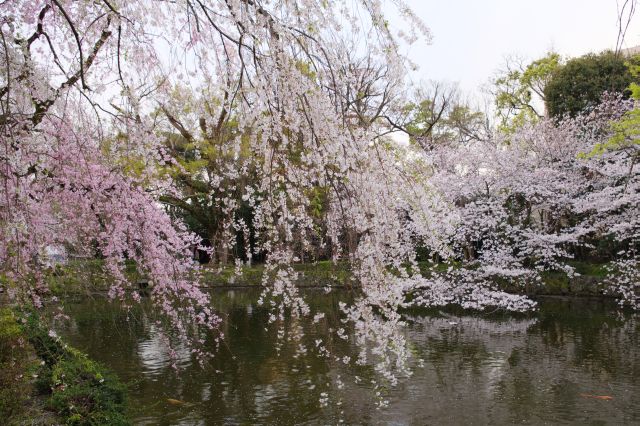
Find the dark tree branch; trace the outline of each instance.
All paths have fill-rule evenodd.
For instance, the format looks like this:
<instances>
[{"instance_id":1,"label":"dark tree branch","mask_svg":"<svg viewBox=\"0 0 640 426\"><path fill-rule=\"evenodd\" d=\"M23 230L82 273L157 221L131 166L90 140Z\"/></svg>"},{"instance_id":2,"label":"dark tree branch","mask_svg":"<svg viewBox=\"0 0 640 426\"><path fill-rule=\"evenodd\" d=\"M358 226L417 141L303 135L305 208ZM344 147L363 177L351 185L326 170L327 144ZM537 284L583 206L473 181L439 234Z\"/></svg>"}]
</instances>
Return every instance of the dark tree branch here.
<instances>
[{"instance_id":1,"label":"dark tree branch","mask_svg":"<svg viewBox=\"0 0 640 426\"><path fill-rule=\"evenodd\" d=\"M74 36L79 51L80 65L80 70L79 70L82 87L85 91L89 89L85 82L84 69L84 62L82 46L80 38L75 26L66 11L62 6L58 0L52 0L53 3L59 8L65 19L69 25L72 32Z\"/></svg>"}]
</instances>

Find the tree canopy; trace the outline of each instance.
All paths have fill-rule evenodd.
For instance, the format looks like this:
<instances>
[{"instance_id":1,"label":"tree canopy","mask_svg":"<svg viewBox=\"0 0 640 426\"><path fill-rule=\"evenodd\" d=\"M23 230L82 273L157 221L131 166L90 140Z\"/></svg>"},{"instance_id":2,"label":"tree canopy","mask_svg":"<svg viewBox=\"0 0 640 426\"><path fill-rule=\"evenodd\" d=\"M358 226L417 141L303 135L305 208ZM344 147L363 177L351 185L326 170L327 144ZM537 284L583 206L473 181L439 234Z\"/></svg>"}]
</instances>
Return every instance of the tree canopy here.
<instances>
[{"instance_id":1,"label":"tree canopy","mask_svg":"<svg viewBox=\"0 0 640 426\"><path fill-rule=\"evenodd\" d=\"M551 117L560 118L566 116L575 116L586 109L595 107L599 102L603 92L622 93L628 98L630 94L628 87L634 78L627 65L628 59L611 51L605 51L599 54L588 54L581 57L571 59L556 70L544 88L544 96L546 107ZM637 63L637 59L632 58L628 60Z\"/></svg>"}]
</instances>

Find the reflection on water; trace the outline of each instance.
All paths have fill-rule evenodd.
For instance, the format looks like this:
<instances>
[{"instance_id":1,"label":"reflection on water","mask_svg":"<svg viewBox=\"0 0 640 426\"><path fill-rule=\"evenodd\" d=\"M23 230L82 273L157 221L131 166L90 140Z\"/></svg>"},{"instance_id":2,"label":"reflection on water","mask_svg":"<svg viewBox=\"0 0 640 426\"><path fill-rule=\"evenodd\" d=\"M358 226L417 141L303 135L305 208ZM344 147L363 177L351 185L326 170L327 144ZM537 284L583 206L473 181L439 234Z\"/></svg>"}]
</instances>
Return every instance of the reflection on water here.
<instances>
[{"instance_id":1,"label":"reflection on water","mask_svg":"<svg viewBox=\"0 0 640 426\"><path fill-rule=\"evenodd\" d=\"M316 324L311 320L296 324L304 329L303 341L284 343L278 355L276 331L266 327L268 313L256 303L259 293L250 290L215 293L215 306L225 317L225 344L206 368L192 364L188 351L178 348L178 374L172 368L164 339L140 310L128 315L115 306L96 300L66 305L73 320L59 330L74 344L116 372L131 388L131 413L137 424L335 424L342 420L348 424L498 424L511 423L640 424L640 323L636 315L618 312L610 303L601 301L542 299L539 311L532 315L470 314L455 309L410 315L406 332L416 363L414 375L392 390L376 387L371 369L343 361L358 354L355 348L329 331L341 327L337 303L347 295L335 293L308 292L307 299L313 309L328 313ZM314 341L322 338L334 356L329 359L316 356ZM390 402L388 408L377 411L378 393ZM310 351L305 355L295 350L301 343ZM609 401L593 396L611 396ZM326 396L326 406L318 401Z\"/></svg>"},{"instance_id":2,"label":"reflection on water","mask_svg":"<svg viewBox=\"0 0 640 426\"><path fill-rule=\"evenodd\" d=\"M180 345L174 348L173 359L169 350L169 344L163 333L158 330L157 326L152 324L148 328L148 337L138 341L138 348L137 353L140 359L141 369L141 373L150 378L159 375L173 362L176 368L182 368L187 366L191 363L191 358L189 349Z\"/></svg>"}]
</instances>

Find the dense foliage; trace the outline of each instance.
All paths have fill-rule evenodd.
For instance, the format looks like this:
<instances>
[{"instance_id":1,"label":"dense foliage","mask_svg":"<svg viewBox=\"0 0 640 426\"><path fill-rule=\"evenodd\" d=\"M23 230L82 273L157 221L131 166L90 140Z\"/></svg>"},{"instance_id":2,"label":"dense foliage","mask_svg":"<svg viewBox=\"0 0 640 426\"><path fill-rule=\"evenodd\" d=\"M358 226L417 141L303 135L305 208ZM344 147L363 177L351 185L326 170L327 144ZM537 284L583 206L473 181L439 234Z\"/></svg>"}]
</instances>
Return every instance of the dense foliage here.
<instances>
[{"instance_id":1,"label":"dense foliage","mask_svg":"<svg viewBox=\"0 0 640 426\"><path fill-rule=\"evenodd\" d=\"M544 88L544 97L549 116L560 118L567 116L576 116L584 110L596 106L604 92L619 93L625 93L625 97L629 96L628 87L633 79L632 75L626 63L628 59L611 51L605 51L599 54L588 54L581 57L571 59L556 70Z\"/></svg>"},{"instance_id":2,"label":"dense foliage","mask_svg":"<svg viewBox=\"0 0 640 426\"><path fill-rule=\"evenodd\" d=\"M67 345L44 325L36 312L16 312L4 307L0 312L0 382L3 386L0 392L0 416L5 424L20 424L115 425L129 425L126 415L126 388L114 375L79 351Z\"/></svg>"}]
</instances>

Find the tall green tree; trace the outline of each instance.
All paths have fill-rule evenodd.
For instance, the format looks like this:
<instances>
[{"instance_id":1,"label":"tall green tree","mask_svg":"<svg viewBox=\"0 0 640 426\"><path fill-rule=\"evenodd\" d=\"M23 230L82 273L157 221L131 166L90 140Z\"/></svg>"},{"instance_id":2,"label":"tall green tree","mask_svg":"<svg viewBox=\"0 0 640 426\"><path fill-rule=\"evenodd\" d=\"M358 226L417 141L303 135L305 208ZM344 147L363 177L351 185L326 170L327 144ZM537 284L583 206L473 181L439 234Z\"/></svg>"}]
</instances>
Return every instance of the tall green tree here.
<instances>
[{"instance_id":1,"label":"tall green tree","mask_svg":"<svg viewBox=\"0 0 640 426\"><path fill-rule=\"evenodd\" d=\"M564 66L558 68L553 74L544 91L546 107L551 117L575 116L586 108L592 107L598 104L603 93L608 92L623 93L627 98L631 93L627 88L635 80L624 57L611 51L605 51L599 54L589 54L569 60ZM632 58L630 62L638 62L637 58Z\"/></svg>"},{"instance_id":2,"label":"tall green tree","mask_svg":"<svg viewBox=\"0 0 640 426\"><path fill-rule=\"evenodd\" d=\"M248 136L241 132L231 111L227 95L223 98L193 99L186 95L187 90L182 89L184 106L181 111L163 106L158 112L176 132L166 133L166 147L176 162L165 165L165 171L172 177L180 191L164 194L159 200L165 204L172 215L180 217L191 230L201 236L213 249L213 262L225 265L234 258L248 258L253 232L251 228L253 210L243 198L247 187L255 184L256 174L252 160L253 154L248 146ZM197 129L186 124L190 122L197 122Z\"/></svg>"},{"instance_id":3,"label":"tall green tree","mask_svg":"<svg viewBox=\"0 0 640 426\"><path fill-rule=\"evenodd\" d=\"M640 83L632 82L628 88L635 107L626 112L621 119L613 122L611 126L612 136L605 142L596 145L589 155L600 155L606 152L623 152L629 160L629 176L631 176L634 169L640 161ZM636 63L628 63L630 73L636 81L640 78L640 64Z\"/></svg>"}]
</instances>

